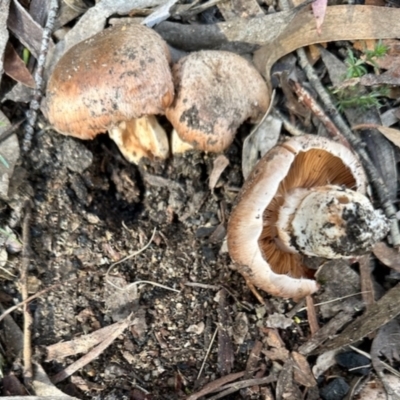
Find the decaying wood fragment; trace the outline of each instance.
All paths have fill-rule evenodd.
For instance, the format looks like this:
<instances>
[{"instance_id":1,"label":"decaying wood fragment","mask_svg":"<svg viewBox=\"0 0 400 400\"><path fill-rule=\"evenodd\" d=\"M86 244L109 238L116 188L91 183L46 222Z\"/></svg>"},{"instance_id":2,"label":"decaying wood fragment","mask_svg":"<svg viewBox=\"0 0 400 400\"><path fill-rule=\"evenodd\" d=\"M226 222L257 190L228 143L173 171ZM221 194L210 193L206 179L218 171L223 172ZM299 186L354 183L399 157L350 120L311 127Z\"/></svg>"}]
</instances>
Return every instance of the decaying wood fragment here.
<instances>
[{"instance_id":1,"label":"decaying wood fragment","mask_svg":"<svg viewBox=\"0 0 400 400\"><path fill-rule=\"evenodd\" d=\"M400 314L400 284L398 284L390 290L378 301L374 304L370 306L370 308L348 326L335 338L318 349L318 353L332 350L343 347L363 338L395 318ZM315 355L315 352L310 353Z\"/></svg>"}]
</instances>

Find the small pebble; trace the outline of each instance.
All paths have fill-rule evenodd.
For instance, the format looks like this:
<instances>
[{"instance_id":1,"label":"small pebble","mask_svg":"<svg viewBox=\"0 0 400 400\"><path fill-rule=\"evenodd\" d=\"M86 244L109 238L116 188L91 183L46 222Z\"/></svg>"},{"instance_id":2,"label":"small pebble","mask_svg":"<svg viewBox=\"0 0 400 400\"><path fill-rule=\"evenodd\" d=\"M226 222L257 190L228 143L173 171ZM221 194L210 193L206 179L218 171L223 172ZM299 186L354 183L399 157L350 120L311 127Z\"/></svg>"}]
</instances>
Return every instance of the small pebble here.
<instances>
[{"instance_id":1,"label":"small pebble","mask_svg":"<svg viewBox=\"0 0 400 400\"><path fill-rule=\"evenodd\" d=\"M323 400L341 400L345 397L348 392L350 388L349 386L343 378L336 378L320 390L320 395Z\"/></svg>"},{"instance_id":2,"label":"small pebble","mask_svg":"<svg viewBox=\"0 0 400 400\"><path fill-rule=\"evenodd\" d=\"M365 356L356 352L352 351L347 351L336 355L336 360L339 366L348 370L348 372L358 375L368 375L371 369L370 367L371 361Z\"/></svg>"}]
</instances>

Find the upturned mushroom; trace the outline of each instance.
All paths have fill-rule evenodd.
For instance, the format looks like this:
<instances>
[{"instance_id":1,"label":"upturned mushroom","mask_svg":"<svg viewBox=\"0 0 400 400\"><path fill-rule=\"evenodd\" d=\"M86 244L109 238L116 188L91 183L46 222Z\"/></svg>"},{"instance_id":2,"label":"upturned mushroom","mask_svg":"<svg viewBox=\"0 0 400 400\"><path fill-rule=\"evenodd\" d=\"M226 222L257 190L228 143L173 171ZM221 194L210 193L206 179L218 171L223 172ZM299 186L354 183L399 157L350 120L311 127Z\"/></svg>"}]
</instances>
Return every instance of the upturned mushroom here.
<instances>
[{"instance_id":1,"label":"upturned mushroom","mask_svg":"<svg viewBox=\"0 0 400 400\"><path fill-rule=\"evenodd\" d=\"M44 108L45 113L50 122L58 132L82 139L93 139L96 135L108 131L112 139L116 142L122 153L130 162L138 163L142 157L166 158L169 153L169 144L165 132L158 123L154 115L164 114L166 108L172 103L174 91L170 66L170 53L167 45L157 33L142 25L130 24L111 27L76 45L64 54L56 66L49 80Z\"/></svg>"},{"instance_id":2,"label":"upturned mushroom","mask_svg":"<svg viewBox=\"0 0 400 400\"><path fill-rule=\"evenodd\" d=\"M252 64L242 57L236 54L224 51L207 50L192 53L179 60L173 67L173 77L176 94L173 104L166 111L166 115L181 139L192 145L195 149L212 152L221 152L231 144L238 128L244 121L258 122L268 109L270 99L265 81Z\"/></svg>"},{"instance_id":3,"label":"upturned mushroom","mask_svg":"<svg viewBox=\"0 0 400 400\"><path fill-rule=\"evenodd\" d=\"M373 244L385 237L388 232L388 223L382 212L374 209L366 194L366 175L356 155L344 146L331 140L313 135L306 135L302 137L293 138L275 147L264 156L255 167L243 187L229 221L227 235L230 256L248 282L273 295L289 298L300 298L316 292L319 286L303 263L303 258L307 256L330 258L349 258L368 252Z\"/></svg>"}]
</instances>

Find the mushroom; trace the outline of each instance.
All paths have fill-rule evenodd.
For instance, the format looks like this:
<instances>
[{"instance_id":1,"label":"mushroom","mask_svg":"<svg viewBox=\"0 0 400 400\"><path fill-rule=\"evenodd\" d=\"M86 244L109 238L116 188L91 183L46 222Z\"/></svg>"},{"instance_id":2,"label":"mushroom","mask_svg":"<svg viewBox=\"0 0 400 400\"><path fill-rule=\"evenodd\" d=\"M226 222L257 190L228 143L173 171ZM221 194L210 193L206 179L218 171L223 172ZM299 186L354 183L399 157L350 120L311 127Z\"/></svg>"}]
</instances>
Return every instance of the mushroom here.
<instances>
[{"instance_id":1,"label":"mushroom","mask_svg":"<svg viewBox=\"0 0 400 400\"><path fill-rule=\"evenodd\" d=\"M44 111L53 127L60 133L83 139L93 139L97 134L109 131L111 137L116 142L122 153L129 161L136 163L143 157L167 158L169 151L168 139L163 129L158 124L154 114L164 114L166 108L172 103L174 91L170 66L170 56L168 46L156 32L142 25L130 24L111 27L74 46L64 54L53 71L48 83Z\"/></svg>"},{"instance_id":2,"label":"mushroom","mask_svg":"<svg viewBox=\"0 0 400 400\"><path fill-rule=\"evenodd\" d=\"M388 223L381 211L375 210L366 195L366 176L357 156L344 146L331 140L313 135L306 135L301 137L292 138L273 148L259 161L243 186L236 205L230 217L227 233L229 253L234 262L238 264L239 270L248 282L273 295L290 298L301 298L318 290L318 283L312 279L312 271L306 268L303 262L303 257L310 256L329 258L348 258L368 252L373 244L382 239L388 232Z\"/></svg>"},{"instance_id":3,"label":"mushroom","mask_svg":"<svg viewBox=\"0 0 400 400\"><path fill-rule=\"evenodd\" d=\"M253 122L257 122L264 115L268 108L270 100L266 83L252 64L237 54L224 51L207 50L192 53L179 60L173 67L173 76L176 93L173 104L166 111L166 115L181 139L197 149L212 152L220 152L227 148L232 142L237 129L245 120L249 119Z\"/></svg>"}]
</instances>

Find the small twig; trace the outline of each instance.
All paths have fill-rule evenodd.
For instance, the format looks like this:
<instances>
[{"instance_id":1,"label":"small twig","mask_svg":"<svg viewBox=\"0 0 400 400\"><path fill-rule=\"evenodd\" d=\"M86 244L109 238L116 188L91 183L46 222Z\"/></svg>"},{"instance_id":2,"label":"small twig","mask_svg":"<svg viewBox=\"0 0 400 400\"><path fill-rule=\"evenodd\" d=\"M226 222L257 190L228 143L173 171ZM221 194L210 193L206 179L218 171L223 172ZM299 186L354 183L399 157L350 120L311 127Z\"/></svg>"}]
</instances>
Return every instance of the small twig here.
<instances>
[{"instance_id":1,"label":"small twig","mask_svg":"<svg viewBox=\"0 0 400 400\"><path fill-rule=\"evenodd\" d=\"M140 254L146 250L151 244L154 238L156 232L156 228L154 228L152 235L150 239L146 245L137 251L117 261L110 265L105 275L107 282L116 287L115 285L114 285L108 280L107 279L112 269L117 265L134 257Z\"/></svg>"},{"instance_id":2,"label":"small twig","mask_svg":"<svg viewBox=\"0 0 400 400\"><path fill-rule=\"evenodd\" d=\"M292 81L292 87L298 97L299 101L309 108L312 112L320 121L324 126L328 132L332 137L337 139L340 143L348 148L352 148L351 147L348 141L328 116L323 109L306 89L299 84L298 82Z\"/></svg>"},{"instance_id":3,"label":"small twig","mask_svg":"<svg viewBox=\"0 0 400 400\"><path fill-rule=\"evenodd\" d=\"M256 386L271 383L277 380L278 379L274 376L266 376L268 377L250 379L232 383L220 389L224 389L227 388L227 389L214 396L211 397L207 400L215 400L226 397L227 396L241 389L253 386Z\"/></svg>"},{"instance_id":4,"label":"small twig","mask_svg":"<svg viewBox=\"0 0 400 400\"><path fill-rule=\"evenodd\" d=\"M197 400L202 397L208 394L213 392L225 384L226 384L233 381L238 379L244 376L245 372L246 371L241 371L243 372L234 373L224 376L211 382L206 385L198 392L190 395L186 400Z\"/></svg>"},{"instance_id":5,"label":"small twig","mask_svg":"<svg viewBox=\"0 0 400 400\"><path fill-rule=\"evenodd\" d=\"M200 288L205 289L216 290L220 290L221 288L221 286L215 285L206 284L194 282L187 282L183 285L190 287Z\"/></svg>"},{"instance_id":6,"label":"small twig","mask_svg":"<svg viewBox=\"0 0 400 400\"><path fill-rule=\"evenodd\" d=\"M152 235L150 239L146 245L137 251L110 265L105 275L106 281L107 283L117 289L122 291L127 290L132 287L141 284L148 284L168 290L179 293L181 291L156 282L145 280L141 280L133 282L123 287L116 285L110 280L108 278L111 271L115 266L136 256L145 251L151 244L154 238L156 232L156 228L154 228Z\"/></svg>"},{"instance_id":7,"label":"small twig","mask_svg":"<svg viewBox=\"0 0 400 400\"><path fill-rule=\"evenodd\" d=\"M37 65L34 77L36 86L33 92L33 98L30 103L29 110L27 116L27 122L25 130L25 136L23 142L23 151L27 152L31 148L35 125L42 95L44 83L43 76L46 58L49 46L49 42L54 26L58 10L58 0L51 0L49 8L47 20L43 32L41 47L39 56L37 60Z\"/></svg>"},{"instance_id":8,"label":"small twig","mask_svg":"<svg viewBox=\"0 0 400 400\"><path fill-rule=\"evenodd\" d=\"M197 380L200 378L203 371L204 367L209 355L214 342L218 331L218 327L217 327L212 337L209 345L205 356L198 374L197 376Z\"/></svg>"},{"instance_id":9,"label":"small twig","mask_svg":"<svg viewBox=\"0 0 400 400\"><path fill-rule=\"evenodd\" d=\"M160 284L156 282L144 280L138 280L140 281L136 281L129 284L127 286L122 288L112 284L113 283L109 282L113 286L119 289L123 290L127 290L132 287L141 284L148 284L165 289L171 291L178 293L180 293L180 290L172 288L162 284Z\"/></svg>"},{"instance_id":10,"label":"small twig","mask_svg":"<svg viewBox=\"0 0 400 400\"><path fill-rule=\"evenodd\" d=\"M22 242L23 246L22 251L22 258L20 278L19 280L21 296L23 300L27 300L29 296L28 285L28 273L30 257L29 242L30 244L29 231L29 227L31 216L31 203L29 199L25 203L25 215L22 228ZM33 319L29 309L29 305L25 304L23 308L24 321L23 328L23 343L24 341L23 350L24 372L24 382L27 387L31 387L32 379L33 378L31 336L31 330Z\"/></svg>"},{"instance_id":11,"label":"small twig","mask_svg":"<svg viewBox=\"0 0 400 400\"><path fill-rule=\"evenodd\" d=\"M319 306L324 305L335 302L340 301L347 298L359 295L361 295L366 292L359 292L355 293L344 296L337 298L332 299L327 301L314 304L314 306ZM307 310L307 309L308 308L304 307L297 310L297 312L299 312ZM285 314L288 315L288 314L289 313Z\"/></svg>"},{"instance_id":12,"label":"small twig","mask_svg":"<svg viewBox=\"0 0 400 400\"><path fill-rule=\"evenodd\" d=\"M315 334L319 329L318 320L316 314L314 302L312 296L311 297L310 295L306 297L308 320L312 336L316 335Z\"/></svg>"},{"instance_id":13,"label":"small twig","mask_svg":"<svg viewBox=\"0 0 400 400\"><path fill-rule=\"evenodd\" d=\"M20 126L26 119L26 118L21 119L21 120L7 128L7 129L0 134L0 143L4 141L12 135Z\"/></svg>"}]
</instances>

